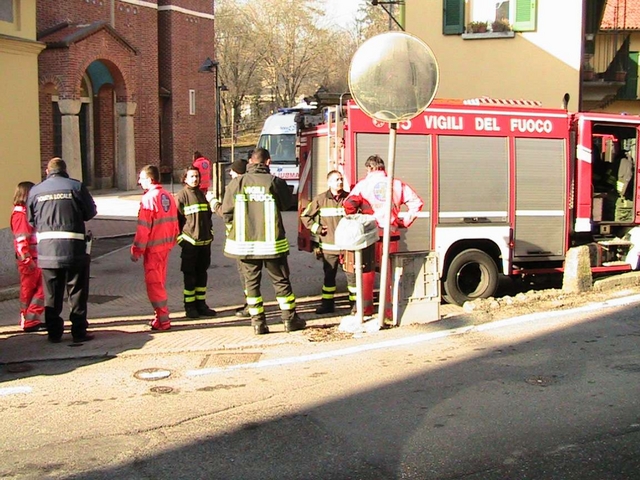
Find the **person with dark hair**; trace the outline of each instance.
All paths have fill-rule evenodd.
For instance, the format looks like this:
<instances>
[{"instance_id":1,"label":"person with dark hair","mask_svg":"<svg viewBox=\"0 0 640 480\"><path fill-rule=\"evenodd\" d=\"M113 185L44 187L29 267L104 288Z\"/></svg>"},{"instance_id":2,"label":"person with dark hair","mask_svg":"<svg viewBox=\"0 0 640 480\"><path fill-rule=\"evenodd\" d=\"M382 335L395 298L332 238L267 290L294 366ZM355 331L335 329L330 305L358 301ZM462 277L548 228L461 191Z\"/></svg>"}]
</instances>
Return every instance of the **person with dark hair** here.
<instances>
[{"instance_id":1,"label":"person with dark hair","mask_svg":"<svg viewBox=\"0 0 640 480\"><path fill-rule=\"evenodd\" d=\"M158 168L153 165L146 165L141 170L139 176L139 184L145 192L141 200L138 216L138 224L131 251L131 261L136 262L143 256L144 274L148 297L156 315L150 324L152 330L169 330L171 326L170 322L166 286L167 264L170 251L175 246L179 232L176 203L171 194L164 189L160 183L160 176Z\"/></svg>"},{"instance_id":2,"label":"person with dark hair","mask_svg":"<svg viewBox=\"0 0 640 480\"><path fill-rule=\"evenodd\" d=\"M302 224L318 238L318 250L317 254L322 259L324 275L321 305L316 310L316 314L334 313L335 305L334 298L336 290L336 277L342 254L341 250L335 244L335 233L338 223L345 215L343 204L348 194L343 188L343 175L337 170L332 170L327 174L328 190L316 196L303 211L300 217ZM356 295L355 274L345 271L347 278L350 304L353 310L355 305Z\"/></svg>"},{"instance_id":3,"label":"person with dark hair","mask_svg":"<svg viewBox=\"0 0 640 480\"><path fill-rule=\"evenodd\" d=\"M273 283L285 331L290 332L305 328L306 322L297 315L294 295L289 278L290 274L287 258L289 251L289 243L286 237L281 212L288 209L292 203L292 196L285 181L269 173L270 154L265 148L257 148L253 153L245 174L233 179L227 187L222 204L221 211L228 232L223 253L228 257L239 259L246 292L246 302L249 308L254 334L259 335L269 333L260 287L263 267L266 269Z\"/></svg>"},{"instance_id":4,"label":"person with dark hair","mask_svg":"<svg viewBox=\"0 0 640 480\"><path fill-rule=\"evenodd\" d=\"M75 343L80 343L94 339L93 335L88 335L87 306L89 282L90 257L87 244L88 240L85 223L97 214L95 202L86 188L80 181L68 177L66 162L58 157L54 157L49 161L46 171L47 178L30 190L27 202L28 219L37 231L37 243L38 262L42 272L45 301L45 318L49 342L60 343L64 330L64 322L60 315L62 311L65 289L68 296L70 307L71 334Z\"/></svg>"},{"instance_id":5,"label":"person with dark hair","mask_svg":"<svg viewBox=\"0 0 640 480\"><path fill-rule=\"evenodd\" d=\"M186 317L191 318L212 317L216 315L216 311L210 308L206 302L207 283L208 277L207 271L211 262L211 244L213 240L212 210L204 194L199 188L200 180L200 172L195 166L188 167L183 177L184 188L177 194L176 199L179 228L178 243L181 248L181 271L183 272L184 286L183 294Z\"/></svg>"},{"instance_id":6,"label":"person with dark hair","mask_svg":"<svg viewBox=\"0 0 640 480\"><path fill-rule=\"evenodd\" d=\"M371 155L366 161L367 176L355 185L344 202L344 208L347 215L356 213L363 209L367 209L366 213L371 213L375 218L378 226L380 239L376 244L376 260L379 266L382 255L382 249L383 227L389 223L390 227L390 238L389 253L398 252L398 245L400 238L399 228L408 228L416 219L423 206L423 201L411 187L399 179L394 179L392 186L392 197L390 217L385 207L386 203L387 175L384 162L379 155ZM375 277L375 271L363 273L363 315L373 315L373 293ZM391 298L391 282L388 280L385 310L385 318L392 318ZM408 211L402 219L399 214L402 205L407 207Z\"/></svg>"},{"instance_id":7,"label":"person with dark hair","mask_svg":"<svg viewBox=\"0 0 640 480\"><path fill-rule=\"evenodd\" d=\"M200 182L199 189L203 191L206 194L209 189L211 182L212 172L211 165L211 161L203 155L200 151L195 151L193 155L193 166L197 168L200 173Z\"/></svg>"},{"instance_id":8,"label":"person with dark hair","mask_svg":"<svg viewBox=\"0 0 640 480\"><path fill-rule=\"evenodd\" d=\"M27 217L26 203L29 192L35 183L28 181L18 183L13 198L13 209L10 221L11 228L14 238L14 248L20 280L20 326L24 332L33 332L39 330L46 325L42 322L44 311L44 297L41 271L37 263L37 241L35 229L29 223Z\"/></svg>"}]
</instances>

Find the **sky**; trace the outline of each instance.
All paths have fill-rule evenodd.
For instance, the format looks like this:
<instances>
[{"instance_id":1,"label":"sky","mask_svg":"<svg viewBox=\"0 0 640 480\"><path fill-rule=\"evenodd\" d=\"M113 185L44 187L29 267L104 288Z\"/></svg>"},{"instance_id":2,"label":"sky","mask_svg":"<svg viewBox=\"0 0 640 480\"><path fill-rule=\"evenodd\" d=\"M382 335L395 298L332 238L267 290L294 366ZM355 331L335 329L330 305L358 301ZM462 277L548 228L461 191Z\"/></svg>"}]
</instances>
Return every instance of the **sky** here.
<instances>
[{"instance_id":1,"label":"sky","mask_svg":"<svg viewBox=\"0 0 640 480\"><path fill-rule=\"evenodd\" d=\"M342 27L346 27L352 24L358 9L361 4L365 4L365 0L324 0L327 13L327 20L336 25Z\"/></svg>"}]
</instances>

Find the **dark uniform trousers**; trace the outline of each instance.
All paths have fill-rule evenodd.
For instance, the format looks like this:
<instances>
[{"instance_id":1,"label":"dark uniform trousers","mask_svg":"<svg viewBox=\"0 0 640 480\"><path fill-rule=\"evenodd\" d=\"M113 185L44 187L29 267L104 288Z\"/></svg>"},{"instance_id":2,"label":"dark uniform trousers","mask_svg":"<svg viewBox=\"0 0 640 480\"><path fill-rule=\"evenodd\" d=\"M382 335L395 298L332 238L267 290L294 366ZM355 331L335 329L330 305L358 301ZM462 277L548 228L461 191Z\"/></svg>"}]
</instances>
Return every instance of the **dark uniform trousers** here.
<instances>
[{"instance_id":1,"label":"dark uniform trousers","mask_svg":"<svg viewBox=\"0 0 640 480\"><path fill-rule=\"evenodd\" d=\"M262 269L265 268L273 284L276 296L279 301L281 309L281 316L283 321L291 320L295 314L295 302L290 281L290 272L286 255L272 259L240 259L239 266L244 282L247 299L251 298L262 299L260 287L262 278ZM263 302L261 301L256 304L249 303L250 311L258 311L257 315L252 313L252 321L263 321L265 317L264 312ZM285 298L293 308L286 310L281 307L286 303Z\"/></svg>"},{"instance_id":2,"label":"dark uniform trousers","mask_svg":"<svg viewBox=\"0 0 640 480\"><path fill-rule=\"evenodd\" d=\"M188 299L193 298L193 300L205 300L208 277L207 271L211 262L211 245L203 245L195 246L185 241L180 244L182 249L181 254L181 269L184 279L185 303L191 303ZM195 292L192 297L185 292Z\"/></svg>"},{"instance_id":3,"label":"dark uniform trousers","mask_svg":"<svg viewBox=\"0 0 640 480\"><path fill-rule=\"evenodd\" d=\"M42 272L45 302L45 319L48 335L53 338L58 338L63 335L64 327L64 321L60 315L62 311L65 290L68 296L70 308L71 335L75 338L85 337L88 326L87 315L87 306L89 287L89 281L90 261L87 256L87 260L71 267L52 269L42 268Z\"/></svg>"},{"instance_id":4,"label":"dark uniform trousers","mask_svg":"<svg viewBox=\"0 0 640 480\"><path fill-rule=\"evenodd\" d=\"M336 287L336 277L338 269L340 265L340 252L331 252L324 249L322 258L324 275L322 299L333 300ZM355 285L355 274L345 271L348 285Z\"/></svg>"}]
</instances>

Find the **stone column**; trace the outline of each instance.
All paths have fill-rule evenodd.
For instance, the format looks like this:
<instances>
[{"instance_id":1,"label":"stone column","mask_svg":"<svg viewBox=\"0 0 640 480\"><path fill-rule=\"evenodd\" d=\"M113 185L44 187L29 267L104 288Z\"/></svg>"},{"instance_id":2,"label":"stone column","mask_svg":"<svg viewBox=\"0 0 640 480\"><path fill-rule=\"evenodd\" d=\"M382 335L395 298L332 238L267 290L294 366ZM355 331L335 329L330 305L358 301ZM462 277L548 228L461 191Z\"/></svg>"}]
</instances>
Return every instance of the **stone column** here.
<instances>
[{"instance_id":1,"label":"stone column","mask_svg":"<svg viewBox=\"0 0 640 480\"><path fill-rule=\"evenodd\" d=\"M137 184L137 176L135 160L135 148L134 125L133 116L136 110L137 104L134 102L116 102L116 111L118 116L117 127L117 136L116 140L117 146L116 173L117 188L125 190L131 190L135 188Z\"/></svg>"},{"instance_id":2,"label":"stone column","mask_svg":"<svg viewBox=\"0 0 640 480\"><path fill-rule=\"evenodd\" d=\"M78 115L81 108L81 100L70 100L66 99L58 101L58 106L62 115L61 122L62 159L67 163L67 170L70 177L83 181L82 172L82 165L80 141L79 119Z\"/></svg>"}]
</instances>

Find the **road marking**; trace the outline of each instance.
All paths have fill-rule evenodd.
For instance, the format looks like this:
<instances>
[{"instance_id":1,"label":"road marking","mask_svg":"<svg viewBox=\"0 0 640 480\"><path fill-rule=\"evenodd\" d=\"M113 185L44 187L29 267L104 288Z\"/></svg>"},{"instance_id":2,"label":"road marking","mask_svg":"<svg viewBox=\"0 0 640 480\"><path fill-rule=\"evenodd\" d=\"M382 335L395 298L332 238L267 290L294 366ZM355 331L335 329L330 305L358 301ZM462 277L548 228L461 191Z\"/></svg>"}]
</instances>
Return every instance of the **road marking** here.
<instances>
[{"instance_id":1,"label":"road marking","mask_svg":"<svg viewBox=\"0 0 640 480\"><path fill-rule=\"evenodd\" d=\"M0 388L0 396L5 396L24 393L31 393L33 390L33 388L28 386L23 386L25 387L10 387Z\"/></svg>"},{"instance_id":2,"label":"road marking","mask_svg":"<svg viewBox=\"0 0 640 480\"><path fill-rule=\"evenodd\" d=\"M560 310L549 312L540 312L512 318L495 321L486 324L469 326L418 335L401 339L397 339L371 344L352 347L321 353L254 362L245 364L239 364L226 367L207 368L187 371L185 375L194 377L243 369L256 369L260 368L304 363L349 355L386 348L410 345L447 337L461 335L474 332L481 332L546 319L581 313L585 313L637 303L640 303L640 294L622 298L612 299L567 310Z\"/></svg>"}]
</instances>

